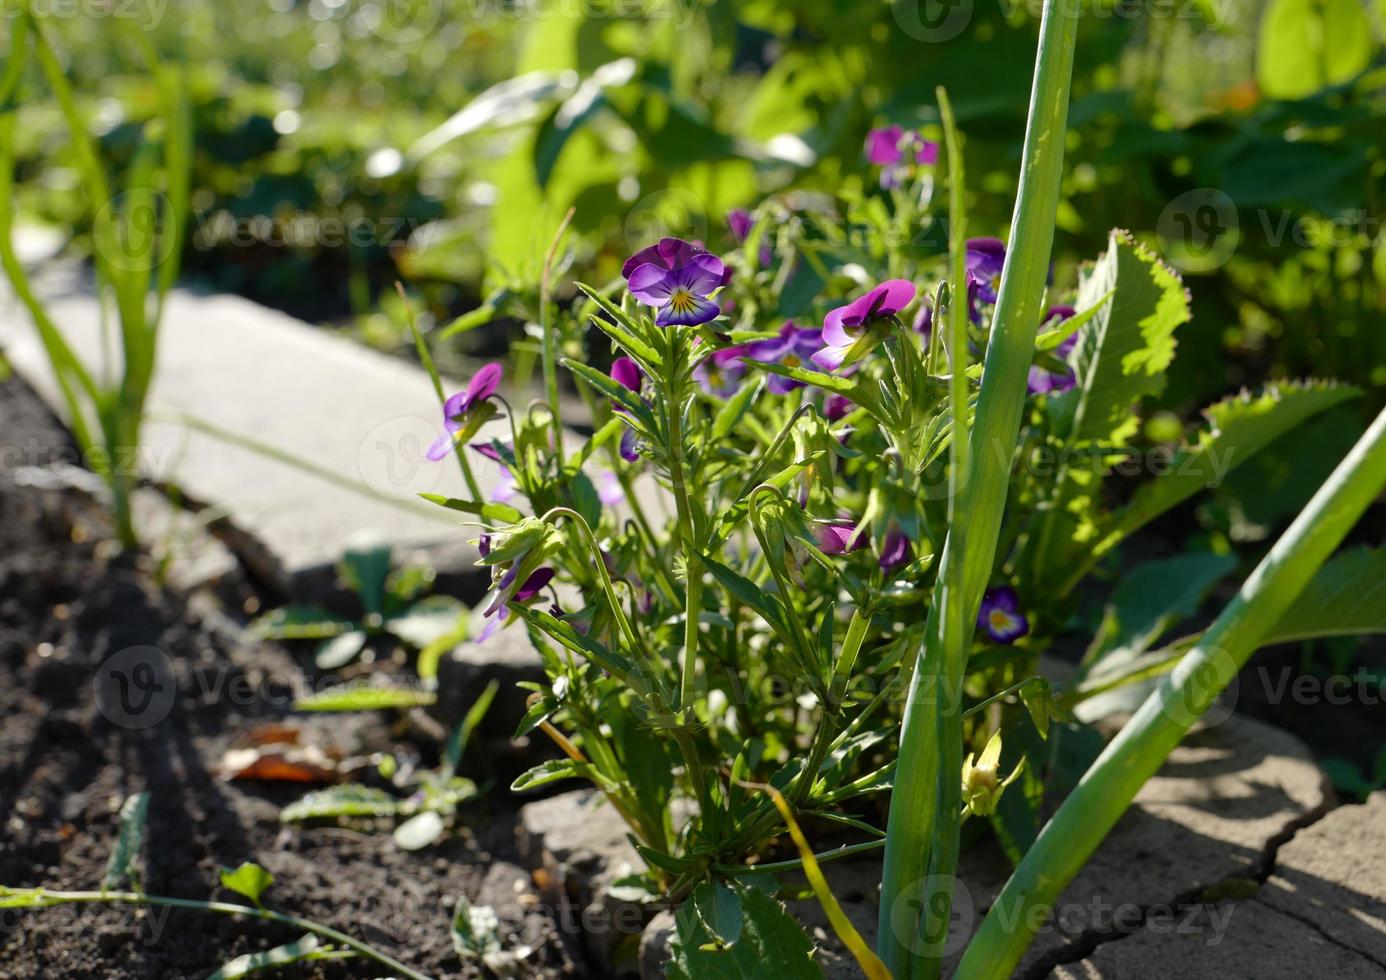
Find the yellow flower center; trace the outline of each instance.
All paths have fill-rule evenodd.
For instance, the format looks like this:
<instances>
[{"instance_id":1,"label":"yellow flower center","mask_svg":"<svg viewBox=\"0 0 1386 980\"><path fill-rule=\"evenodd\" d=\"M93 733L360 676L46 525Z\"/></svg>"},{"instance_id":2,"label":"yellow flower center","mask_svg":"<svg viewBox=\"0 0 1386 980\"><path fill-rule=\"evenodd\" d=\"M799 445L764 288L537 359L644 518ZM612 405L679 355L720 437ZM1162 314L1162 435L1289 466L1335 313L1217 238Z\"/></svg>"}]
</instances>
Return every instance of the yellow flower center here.
<instances>
[{"instance_id":1,"label":"yellow flower center","mask_svg":"<svg viewBox=\"0 0 1386 980\"><path fill-rule=\"evenodd\" d=\"M670 295L669 304L674 311L681 314L692 312L696 307L697 300L693 293L686 288L680 287Z\"/></svg>"},{"instance_id":2,"label":"yellow flower center","mask_svg":"<svg viewBox=\"0 0 1386 980\"><path fill-rule=\"evenodd\" d=\"M1004 631L1010 628L1012 624L1011 618L1009 614L1000 610L996 610L990 613L990 622L993 630L1000 631Z\"/></svg>"},{"instance_id":3,"label":"yellow flower center","mask_svg":"<svg viewBox=\"0 0 1386 980\"><path fill-rule=\"evenodd\" d=\"M786 367L795 368L801 366L802 362L795 354L789 354L783 358L782 362Z\"/></svg>"}]
</instances>

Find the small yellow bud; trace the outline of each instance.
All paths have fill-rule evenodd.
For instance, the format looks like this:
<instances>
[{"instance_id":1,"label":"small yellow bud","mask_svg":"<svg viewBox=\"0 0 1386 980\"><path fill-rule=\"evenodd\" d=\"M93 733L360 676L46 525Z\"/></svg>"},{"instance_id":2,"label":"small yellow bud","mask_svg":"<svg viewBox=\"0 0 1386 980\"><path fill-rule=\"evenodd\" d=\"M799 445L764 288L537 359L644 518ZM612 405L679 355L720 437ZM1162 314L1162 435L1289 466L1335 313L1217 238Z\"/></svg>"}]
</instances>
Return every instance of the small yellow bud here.
<instances>
[{"instance_id":1,"label":"small yellow bud","mask_svg":"<svg viewBox=\"0 0 1386 980\"><path fill-rule=\"evenodd\" d=\"M1018 777L1023 768L1023 760L1009 776L1002 780L998 772L1002 745L999 731L990 738L979 758L970 753L964 761L962 769L962 798L969 812L978 816L987 816L994 812L1006 787Z\"/></svg>"}]
</instances>

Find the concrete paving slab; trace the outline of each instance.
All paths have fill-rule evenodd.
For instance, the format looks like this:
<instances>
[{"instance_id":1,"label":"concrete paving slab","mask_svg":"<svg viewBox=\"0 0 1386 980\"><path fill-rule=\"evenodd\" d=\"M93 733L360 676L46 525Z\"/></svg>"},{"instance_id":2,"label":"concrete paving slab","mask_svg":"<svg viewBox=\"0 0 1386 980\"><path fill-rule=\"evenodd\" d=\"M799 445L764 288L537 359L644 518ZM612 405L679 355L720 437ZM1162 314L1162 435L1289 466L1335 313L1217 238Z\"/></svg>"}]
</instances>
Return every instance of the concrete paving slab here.
<instances>
[{"instance_id":1,"label":"concrete paving slab","mask_svg":"<svg viewBox=\"0 0 1386 980\"><path fill-rule=\"evenodd\" d=\"M424 451L441 429L439 406L429 378L418 368L239 297L179 288L169 294L160 342L159 361L139 463L146 477L179 487L187 499L221 509L246 539L243 555L265 579L291 591L300 576L331 568L351 533L366 527L377 529L402 551L461 542L468 536L455 516L416 499L420 491L466 496L457 466L425 460ZM35 280L52 316L84 361L100 374L111 361L88 271L74 262L45 262ZM60 413L65 411L29 316L7 292L0 301L0 343L12 363ZM357 492L307 474L301 469L178 422L186 414L218 429L257 441L355 484ZM497 485L500 468L486 460L472 459L483 489ZM44 242L21 244L30 258L42 254ZM484 435L506 436L505 424L495 421ZM475 560L470 545L451 557Z\"/></svg>"},{"instance_id":2,"label":"concrete paving slab","mask_svg":"<svg viewBox=\"0 0 1386 980\"><path fill-rule=\"evenodd\" d=\"M1155 936L1174 935L1181 925L1203 940L1227 934L1227 919L1199 897L1206 889L1245 879L1254 888L1279 844L1296 826L1313 819L1329 805L1327 783L1300 741L1277 729L1235 715L1194 735L1174 753L1063 896L1052 922L1044 927L1016 976L1044 976L1062 962L1082 960L1101 937L1115 948L1147 930ZM525 853L532 866L560 870L566 889L584 905L600 904L602 890L623 868L640 867L618 816L589 789L526 805L521 815ZM950 967L994 901L1010 869L998 851L984 848L965 851L949 956ZM826 863L823 869L844 909L869 943L875 941L881 869L879 858ZM858 969L830 929L819 905L810 899L790 906L819 944L819 958L829 979L858 977ZM642 960L657 967L661 959L652 936Z\"/></svg>"}]
</instances>

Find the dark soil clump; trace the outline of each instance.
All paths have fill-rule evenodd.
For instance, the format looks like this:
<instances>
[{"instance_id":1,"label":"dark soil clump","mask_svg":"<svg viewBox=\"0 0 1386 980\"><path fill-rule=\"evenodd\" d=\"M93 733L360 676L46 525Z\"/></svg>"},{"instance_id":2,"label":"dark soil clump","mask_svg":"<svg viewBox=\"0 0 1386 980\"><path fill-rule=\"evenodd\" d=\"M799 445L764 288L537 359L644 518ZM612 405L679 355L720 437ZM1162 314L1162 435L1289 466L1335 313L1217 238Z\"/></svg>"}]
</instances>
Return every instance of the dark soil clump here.
<instances>
[{"instance_id":1,"label":"dark soil clump","mask_svg":"<svg viewBox=\"0 0 1386 980\"><path fill-rule=\"evenodd\" d=\"M517 909L498 909L507 941L532 946L528 976L575 976L583 972L543 906L528 907L522 895L484 895L487 871L499 862L516 863L514 805L495 789L467 809L455 834L421 853L397 849L387 829L282 825L278 810L310 787L224 779L217 765L237 739L265 724L293 724L288 695L302 679L297 657L280 647L251 640L209 595L181 596L159 588L140 562L112 550L102 509L83 492L33 484L50 460L74 457L67 435L27 387L12 379L0 386L0 437L6 454L0 477L0 876L3 886L87 890L99 888L125 797L144 789L151 797L142 866L147 893L242 902L218 884L218 868L255 860L276 875L265 905L336 927L435 977L481 975L460 962L449 937L450 914L459 896L487 904L510 900ZM0 980L109 980L204 977L235 956L300 938L295 930L198 911L70 906L36 911L0 910ZM437 745L414 744L412 732L384 714L331 716L305 726L303 736L365 754L436 757ZM294 977L375 977L385 969L363 959L294 967Z\"/></svg>"}]
</instances>

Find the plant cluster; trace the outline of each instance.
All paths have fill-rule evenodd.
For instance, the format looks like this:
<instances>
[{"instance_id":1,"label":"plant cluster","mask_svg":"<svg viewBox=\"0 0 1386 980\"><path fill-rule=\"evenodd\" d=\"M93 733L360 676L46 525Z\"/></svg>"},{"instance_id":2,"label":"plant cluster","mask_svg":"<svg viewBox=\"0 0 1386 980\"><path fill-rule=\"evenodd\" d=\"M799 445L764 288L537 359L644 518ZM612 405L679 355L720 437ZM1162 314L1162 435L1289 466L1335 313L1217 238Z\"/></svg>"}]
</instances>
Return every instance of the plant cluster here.
<instances>
[{"instance_id":1,"label":"plant cluster","mask_svg":"<svg viewBox=\"0 0 1386 980\"><path fill-rule=\"evenodd\" d=\"M479 523L478 547L495 580L485 612L496 628L525 628L544 658L550 683L535 692L520 734L542 728L564 753L516 780L516 790L576 777L593 783L627 822L648 871L631 884L684 905L674 968L696 975L742 947L717 930L719 902L777 922L784 914L746 885L764 873L885 847L880 960L863 949L866 970L937 971L952 879L963 820L984 818L1031 883L1044 795L1072 785L1055 767L1054 732L1083 732L1071 713L1090 697L1167 674L1151 703L1183 693L1189 665L1210 659L1209 636L1245 655L1274 633L1274 615L1250 628L1240 604L1265 609L1266 595L1245 592L1204 639L1158 648L1160 637L1227 569L1216 555L1194 556L1186 570L1163 569L1144 615L1113 597L1077 684L1057 698L1037 672L1038 655L1074 623L1078 590L1131 533L1212 484L1294 426L1356 394L1353 389L1313 381L1278 386L1213 405L1201 432L1142 427L1132 406L1161 392L1190 303L1178 275L1120 230L1071 286L1050 283L1049 263L1073 42L1072 21L1054 12L1042 42L1027 143L1026 173L1010 241L966 235L961 148L943 92L938 93L948 141L946 181L936 144L896 126L871 132L865 149L881 187L805 211L782 199L727 216L734 248L717 255L699 243L666 237L631 256L609 287L578 286L584 299L566 311L550 303L546 266L541 313L549 401L522 415L506 410L510 438L476 439L482 425L501 412L494 364L446 404L436 457L449 448L499 461L507 477L503 500L434 499ZM597 419L593 436L567 447L553 379L565 366ZM778 835L800 836L793 817L837 828L851 841L825 853L774 861ZM1198 710L1136 723L1125 745L1172 747ZM1341 536L1281 544L1306 551L1295 572L1297 595ZM1121 500L1109 485L1124 463L1165 462ZM1360 468L1339 514L1359 513L1382 453L1375 444L1370 466ZM889 911L922 886L920 921L902 930ZM808 284L811 315L784 321L781 297ZM1113 822L1136 789L1126 785L1088 815ZM977 958L1011 956L1019 939L990 937ZM609 371L592 366L596 336L611 347ZM943 229L948 240L929 253L929 231ZM621 509L597 487L620 486ZM950 189L946 224L935 191Z\"/></svg>"}]
</instances>

